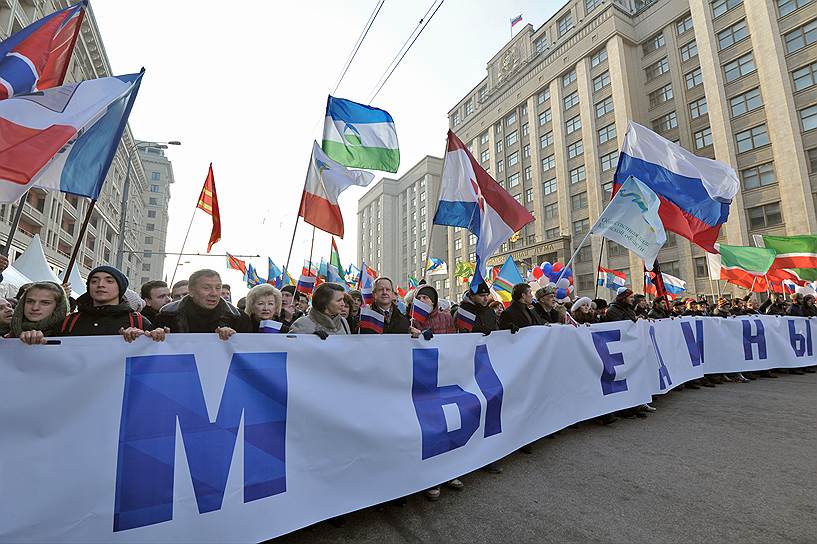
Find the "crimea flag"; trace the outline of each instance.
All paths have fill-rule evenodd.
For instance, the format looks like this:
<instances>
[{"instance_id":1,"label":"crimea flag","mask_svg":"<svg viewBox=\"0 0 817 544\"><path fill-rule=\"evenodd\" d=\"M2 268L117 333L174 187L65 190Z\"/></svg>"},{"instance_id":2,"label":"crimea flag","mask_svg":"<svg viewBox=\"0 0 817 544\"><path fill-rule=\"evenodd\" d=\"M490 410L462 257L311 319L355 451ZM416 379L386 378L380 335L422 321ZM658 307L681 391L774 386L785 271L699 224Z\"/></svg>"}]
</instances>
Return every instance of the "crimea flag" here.
<instances>
[{"instance_id":1,"label":"crimea flag","mask_svg":"<svg viewBox=\"0 0 817 544\"><path fill-rule=\"evenodd\" d=\"M328 97L322 145L322 149L327 156L342 165L349 167L370 169L396 173L400 162L400 155L394 122L389 112L366 105L330 96Z\"/></svg>"}]
</instances>

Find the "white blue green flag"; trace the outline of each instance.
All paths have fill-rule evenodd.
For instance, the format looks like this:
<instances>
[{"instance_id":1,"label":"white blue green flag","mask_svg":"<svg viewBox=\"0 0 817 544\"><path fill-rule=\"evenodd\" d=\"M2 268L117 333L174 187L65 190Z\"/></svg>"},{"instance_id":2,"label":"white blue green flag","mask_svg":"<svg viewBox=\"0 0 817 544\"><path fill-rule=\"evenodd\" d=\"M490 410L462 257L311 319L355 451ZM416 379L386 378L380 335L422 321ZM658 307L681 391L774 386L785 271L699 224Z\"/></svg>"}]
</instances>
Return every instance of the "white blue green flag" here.
<instances>
[{"instance_id":1,"label":"white blue green flag","mask_svg":"<svg viewBox=\"0 0 817 544\"><path fill-rule=\"evenodd\" d=\"M345 166L385 171L393 173L397 172L400 161L399 147L394 122L390 114L384 110L344 99L328 96L322 146L322 150L332 159Z\"/></svg>"}]
</instances>

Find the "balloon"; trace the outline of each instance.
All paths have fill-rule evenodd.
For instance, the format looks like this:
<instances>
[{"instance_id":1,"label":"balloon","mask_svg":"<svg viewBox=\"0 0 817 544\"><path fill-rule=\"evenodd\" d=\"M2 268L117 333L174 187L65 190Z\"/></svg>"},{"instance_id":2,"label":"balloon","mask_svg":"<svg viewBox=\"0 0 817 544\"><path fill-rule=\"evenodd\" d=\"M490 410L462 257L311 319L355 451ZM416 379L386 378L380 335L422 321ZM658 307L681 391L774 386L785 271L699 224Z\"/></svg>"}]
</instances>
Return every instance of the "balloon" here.
<instances>
[{"instance_id":1,"label":"balloon","mask_svg":"<svg viewBox=\"0 0 817 544\"><path fill-rule=\"evenodd\" d=\"M571 269L569 268L564 268L563 273L563 277L565 277L570 278L573 274Z\"/></svg>"},{"instance_id":2,"label":"balloon","mask_svg":"<svg viewBox=\"0 0 817 544\"><path fill-rule=\"evenodd\" d=\"M571 286L572 287L574 283L574 279L572 275L568 277L567 278Z\"/></svg>"},{"instance_id":3,"label":"balloon","mask_svg":"<svg viewBox=\"0 0 817 544\"><path fill-rule=\"evenodd\" d=\"M558 301L559 300L566 298L567 294L567 293L566 289L562 288L557 288L555 292L555 297Z\"/></svg>"},{"instance_id":4,"label":"balloon","mask_svg":"<svg viewBox=\"0 0 817 544\"><path fill-rule=\"evenodd\" d=\"M564 267L564 266L561 262L557 262L552 265L552 271L555 272L561 272L561 271Z\"/></svg>"},{"instance_id":5,"label":"balloon","mask_svg":"<svg viewBox=\"0 0 817 544\"><path fill-rule=\"evenodd\" d=\"M548 276L550 275L552 270L552 266L550 262L544 262L540 267L543 273Z\"/></svg>"},{"instance_id":6,"label":"balloon","mask_svg":"<svg viewBox=\"0 0 817 544\"><path fill-rule=\"evenodd\" d=\"M569 287L570 283L568 279L566 278L561 278L556 284L557 289L560 288L565 289L565 290Z\"/></svg>"},{"instance_id":7,"label":"balloon","mask_svg":"<svg viewBox=\"0 0 817 544\"><path fill-rule=\"evenodd\" d=\"M539 279L544 275L543 271L539 268L534 268L532 272L534 278L538 280Z\"/></svg>"},{"instance_id":8,"label":"balloon","mask_svg":"<svg viewBox=\"0 0 817 544\"><path fill-rule=\"evenodd\" d=\"M534 292L540 288L540 284L538 282L534 281L528 283L530 287Z\"/></svg>"}]
</instances>

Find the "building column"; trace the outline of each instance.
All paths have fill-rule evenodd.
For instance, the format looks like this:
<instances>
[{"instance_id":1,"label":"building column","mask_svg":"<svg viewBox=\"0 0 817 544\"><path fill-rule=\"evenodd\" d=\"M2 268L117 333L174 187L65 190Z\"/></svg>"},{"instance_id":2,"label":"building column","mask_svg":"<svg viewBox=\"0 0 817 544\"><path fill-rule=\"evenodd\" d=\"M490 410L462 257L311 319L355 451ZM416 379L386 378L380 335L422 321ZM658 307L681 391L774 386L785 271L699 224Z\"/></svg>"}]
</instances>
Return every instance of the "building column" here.
<instances>
[{"instance_id":1,"label":"building column","mask_svg":"<svg viewBox=\"0 0 817 544\"><path fill-rule=\"evenodd\" d=\"M557 193L559 213L559 227L562 235L573 235L572 228L570 202L569 182L566 164L567 160L566 148L565 119L563 113L563 94L562 77L557 77L551 83L550 87L552 123L554 139L555 172L557 183ZM537 170L542 168L541 161L536 166Z\"/></svg>"},{"instance_id":2,"label":"building column","mask_svg":"<svg viewBox=\"0 0 817 544\"><path fill-rule=\"evenodd\" d=\"M541 172L541 152L539 140L541 136L541 130L536 112L538 96L537 92L527 100L529 135L531 179L530 181L534 196L533 209L533 214L535 218L534 226L537 243L545 240L545 231L543 211L543 205L542 184L543 178ZM524 171L524 159L523 162L523 168L521 174L523 191L525 186Z\"/></svg>"},{"instance_id":3,"label":"building column","mask_svg":"<svg viewBox=\"0 0 817 544\"><path fill-rule=\"evenodd\" d=\"M793 97L793 89L785 57L785 46L778 26L774 2L743 2L754 50L759 50L762 44L775 44L771 47L764 47L764 54L754 55L762 93L769 135L772 145L775 172L778 183L784 221L788 235L817 232L817 223L803 144L800 135L800 120ZM793 225L801 226L796 233Z\"/></svg>"}]
</instances>

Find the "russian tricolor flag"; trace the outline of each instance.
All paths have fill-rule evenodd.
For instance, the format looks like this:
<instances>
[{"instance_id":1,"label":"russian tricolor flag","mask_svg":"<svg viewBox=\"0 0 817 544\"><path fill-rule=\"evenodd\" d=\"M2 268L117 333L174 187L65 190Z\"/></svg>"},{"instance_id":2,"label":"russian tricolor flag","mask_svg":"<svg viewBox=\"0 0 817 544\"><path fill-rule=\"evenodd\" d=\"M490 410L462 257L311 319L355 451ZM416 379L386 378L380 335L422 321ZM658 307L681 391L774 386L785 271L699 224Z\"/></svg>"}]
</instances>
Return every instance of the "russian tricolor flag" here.
<instances>
[{"instance_id":1,"label":"russian tricolor flag","mask_svg":"<svg viewBox=\"0 0 817 544\"><path fill-rule=\"evenodd\" d=\"M259 333L280 333L282 329L282 323L272 320L262 320L259 324Z\"/></svg>"},{"instance_id":2,"label":"russian tricolor flag","mask_svg":"<svg viewBox=\"0 0 817 544\"><path fill-rule=\"evenodd\" d=\"M663 272L662 276L666 292L669 298L673 299L683 294L686 290L686 282L681 279ZM645 291L649 294L656 295L657 291L655 285L654 272L645 272Z\"/></svg>"},{"instance_id":3,"label":"russian tricolor flag","mask_svg":"<svg viewBox=\"0 0 817 544\"><path fill-rule=\"evenodd\" d=\"M614 179L614 194L629 176L633 176L649 187L660 199L659 215L665 228L690 240L711 253L718 253L714 246L719 234L720 227L728 218L730 205L739 187L737 175L730 166L722 162L697 156L682 147L667 140L641 125L630 122L620 155Z\"/></svg>"},{"instance_id":4,"label":"russian tricolor flag","mask_svg":"<svg viewBox=\"0 0 817 544\"><path fill-rule=\"evenodd\" d=\"M385 319L383 315L369 308L363 307L360 312L359 329L370 331L377 334L381 334L384 332L385 324Z\"/></svg>"},{"instance_id":5,"label":"russian tricolor flag","mask_svg":"<svg viewBox=\"0 0 817 544\"><path fill-rule=\"evenodd\" d=\"M370 306L374 303L373 286L374 281L370 272L371 269L366 265L365 261L363 261L360 274L358 285L362 295L363 303Z\"/></svg>"},{"instance_id":6,"label":"russian tricolor flag","mask_svg":"<svg viewBox=\"0 0 817 544\"><path fill-rule=\"evenodd\" d=\"M308 295L311 295L314 289L317 278L313 276L309 276L301 275L298 281L296 286L296 290L301 293Z\"/></svg>"},{"instance_id":7,"label":"russian tricolor flag","mask_svg":"<svg viewBox=\"0 0 817 544\"><path fill-rule=\"evenodd\" d=\"M455 323L458 330L467 330L468 332L472 332L476 319L476 315L466 310L461 307L459 307L457 311Z\"/></svg>"},{"instance_id":8,"label":"russian tricolor flag","mask_svg":"<svg viewBox=\"0 0 817 544\"><path fill-rule=\"evenodd\" d=\"M427 321L430 314L433 310L433 307L424 302L420 300L416 298L412 301L412 317L418 324L423 324Z\"/></svg>"},{"instance_id":9,"label":"russian tricolor flag","mask_svg":"<svg viewBox=\"0 0 817 544\"><path fill-rule=\"evenodd\" d=\"M621 287L625 286L626 282L626 275L622 272L599 267L598 270L599 275L598 280L598 285L606 287L614 291Z\"/></svg>"}]
</instances>

